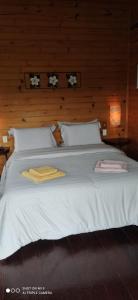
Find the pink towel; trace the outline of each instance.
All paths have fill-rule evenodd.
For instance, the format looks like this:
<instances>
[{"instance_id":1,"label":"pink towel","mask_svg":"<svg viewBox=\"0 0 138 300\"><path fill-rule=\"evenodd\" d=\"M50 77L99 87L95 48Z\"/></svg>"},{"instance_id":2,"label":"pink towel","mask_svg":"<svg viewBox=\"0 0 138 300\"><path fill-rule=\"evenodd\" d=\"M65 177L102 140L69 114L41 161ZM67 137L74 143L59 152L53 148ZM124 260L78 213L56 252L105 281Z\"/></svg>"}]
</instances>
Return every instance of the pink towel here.
<instances>
[{"instance_id":1,"label":"pink towel","mask_svg":"<svg viewBox=\"0 0 138 300\"><path fill-rule=\"evenodd\" d=\"M107 160L109 161L98 161L96 164L95 168L95 172L108 173L108 172L115 173L121 173L128 172L127 167L127 163L122 161L111 161ZM108 162L106 163L103 162Z\"/></svg>"},{"instance_id":2,"label":"pink towel","mask_svg":"<svg viewBox=\"0 0 138 300\"><path fill-rule=\"evenodd\" d=\"M103 160L99 162L99 166L103 168L107 168L122 169L124 167L126 167L126 162L122 161L108 160Z\"/></svg>"}]
</instances>

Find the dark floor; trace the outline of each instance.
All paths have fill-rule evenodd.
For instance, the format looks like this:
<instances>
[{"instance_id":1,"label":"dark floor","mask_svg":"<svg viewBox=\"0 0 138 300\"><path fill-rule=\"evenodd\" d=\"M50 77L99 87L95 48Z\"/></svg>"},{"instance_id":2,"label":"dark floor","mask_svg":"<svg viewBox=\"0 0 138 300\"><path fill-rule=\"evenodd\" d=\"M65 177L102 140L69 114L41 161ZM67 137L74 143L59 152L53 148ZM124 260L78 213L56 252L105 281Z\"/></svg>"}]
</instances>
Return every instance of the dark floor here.
<instances>
[{"instance_id":1,"label":"dark floor","mask_svg":"<svg viewBox=\"0 0 138 300\"><path fill-rule=\"evenodd\" d=\"M26 246L8 259L0 262L0 300L11 299L18 300L22 299L57 300L88 300L138 300L138 227L133 226L125 228L103 231L73 236L56 241L42 241ZM10 289L10 293L6 293L6 288Z\"/></svg>"}]
</instances>

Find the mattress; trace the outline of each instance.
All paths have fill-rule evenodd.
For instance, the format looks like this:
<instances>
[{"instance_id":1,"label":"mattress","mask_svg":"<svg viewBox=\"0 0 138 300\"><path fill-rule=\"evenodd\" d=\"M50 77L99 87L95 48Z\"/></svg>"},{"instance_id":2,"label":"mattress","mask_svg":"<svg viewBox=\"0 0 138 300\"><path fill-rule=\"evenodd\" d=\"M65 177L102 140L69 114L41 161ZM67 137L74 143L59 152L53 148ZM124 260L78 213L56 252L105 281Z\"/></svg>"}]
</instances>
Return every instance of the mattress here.
<instances>
[{"instance_id":1,"label":"mattress","mask_svg":"<svg viewBox=\"0 0 138 300\"><path fill-rule=\"evenodd\" d=\"M7 162L2 173L0 192L0 259L4 259L16 252L20 248L32 242L42 239L59 239L71 235L111 228L121 227L129 225L138 225L138 163L128 157L121 151L113 147L103 144L96 145L78 146L29 150L13 153ZM32 182L21 175L22 171L29 168L40 167L45 165L49 165L60 169L67 174L63 177L38 184ZM106 159L128 162L128 173L116 174L111 173L101 174L94 171L97 161Z\"/></svg>"}]
</instances>

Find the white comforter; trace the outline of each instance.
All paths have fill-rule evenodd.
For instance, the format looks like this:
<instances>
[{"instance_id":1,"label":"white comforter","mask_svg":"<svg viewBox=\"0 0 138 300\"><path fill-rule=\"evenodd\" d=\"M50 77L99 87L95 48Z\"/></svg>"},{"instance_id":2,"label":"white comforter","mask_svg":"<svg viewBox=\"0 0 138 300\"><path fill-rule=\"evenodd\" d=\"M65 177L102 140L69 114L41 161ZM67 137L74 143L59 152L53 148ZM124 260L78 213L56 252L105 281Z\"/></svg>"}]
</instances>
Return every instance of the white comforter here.
<instances>
[{"instance_id":1,"label":"white comforter","mask_svg":"<svg viewBox=\"0 0 138 300\"><path fill-rule=\"evenodd\" d=\"M120 151L107 145L102 144L100 145L36 150L14 153L8 161L3 171L1 183L0 220L0 259L6 258L28 243L42 239L58 239L69 235L93 231L110 228L120 227L133 224L138 225L138 163L130 159ZM64 171L67 176L50 181L38 184L33 183L21 175L22 170L32 167L42 166L47 165L56 167ZM118 174L102 174L94 172L96 162L102 159L111 159L128 161L128 173Z\"/></svg>"}]
</instances>

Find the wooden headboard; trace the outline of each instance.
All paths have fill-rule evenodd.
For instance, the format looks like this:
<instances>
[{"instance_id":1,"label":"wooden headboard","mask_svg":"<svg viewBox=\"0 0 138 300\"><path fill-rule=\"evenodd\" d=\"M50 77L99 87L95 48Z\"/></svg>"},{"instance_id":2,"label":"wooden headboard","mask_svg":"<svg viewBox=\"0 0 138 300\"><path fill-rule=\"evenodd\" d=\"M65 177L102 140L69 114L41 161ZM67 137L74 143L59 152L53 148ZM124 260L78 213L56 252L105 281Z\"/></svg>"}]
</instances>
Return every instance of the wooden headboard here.
<instances>
[{"instance_id":1,"label":"wooden headboard","mask_svg":"<svg viewBox=\"0 0 138 300\"><path fill-rule=\"evenodd\" d=\"M90 121L94 119L98 118L102 126L106 126L107 130L108 137L112 137L125 136L127 131L126 124L126 102L124 99L117 97L110 97L102 101L98 96L92 97L83 95L83 90L82 90L71 91L69 96L63 97L56 97L56 94L60 91L51 91L50 99L45 98L45 93L41 93L37 91L37 95L34 90L34 92L18 94L18 100L16 100L17 95L13 96L10 95L8 100L5 99L1 104L0 117L0 142L2 145L2 136L8 134L9 128L20 128L41 127L54 124L57 124L57 121ZM109 104L118 101L121 106L121 125L118 127L113 127L110 125L109 114ZM13 142L11 136L8 140L8 145L12 148ZM58 129L55 134L58 141L59 141L60 136ZM37 98L39 94L40 99ZM65 93L69 93L67 90Z\"/></svg>"}]
</instances>

